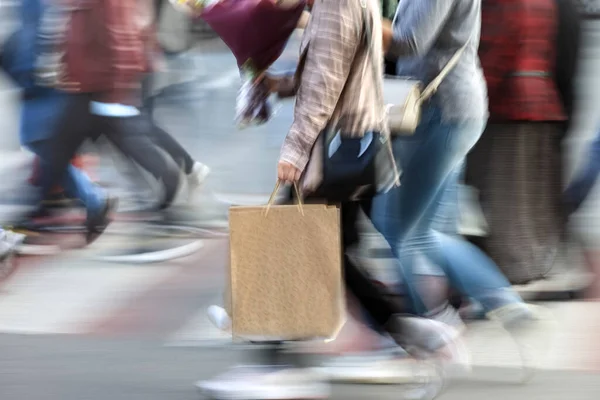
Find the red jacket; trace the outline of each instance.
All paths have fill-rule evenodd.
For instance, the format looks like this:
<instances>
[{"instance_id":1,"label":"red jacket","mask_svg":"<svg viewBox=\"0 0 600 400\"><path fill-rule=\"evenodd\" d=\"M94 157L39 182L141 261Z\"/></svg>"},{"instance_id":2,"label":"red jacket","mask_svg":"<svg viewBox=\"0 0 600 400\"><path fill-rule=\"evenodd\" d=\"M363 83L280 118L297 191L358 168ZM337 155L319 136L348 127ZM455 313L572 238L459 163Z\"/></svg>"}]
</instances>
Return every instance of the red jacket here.
<instances>
[{"instance_id":1,"label":"red jacket","mask_svg":"<svg viewBox=\"0 0 600 400\"><path fill-rule=\"evenodd\" d=\"M70 25L66 35L65 44L64 70L61 87L65 90L77 93L97 93L99 101L126 103L137 103L137 96L143 72L147 70L147 62L144 33L136 22L136 11L139 4L137 0L69 0L74 6L71 13Z\"/></svg>"},{"instance_id":2,"label":"red jacket","mask_svg":"<svg viewBox=\"0 0 600 400\"><path fill-rule=\"evenodd\" d=\"M483 0L482 5L482 29L479 54L488 86L490 120L519 121L562 121L566 118L553 75L555 58L555 42L558 16L554 0Z\"/></svg>"}]
</instances>

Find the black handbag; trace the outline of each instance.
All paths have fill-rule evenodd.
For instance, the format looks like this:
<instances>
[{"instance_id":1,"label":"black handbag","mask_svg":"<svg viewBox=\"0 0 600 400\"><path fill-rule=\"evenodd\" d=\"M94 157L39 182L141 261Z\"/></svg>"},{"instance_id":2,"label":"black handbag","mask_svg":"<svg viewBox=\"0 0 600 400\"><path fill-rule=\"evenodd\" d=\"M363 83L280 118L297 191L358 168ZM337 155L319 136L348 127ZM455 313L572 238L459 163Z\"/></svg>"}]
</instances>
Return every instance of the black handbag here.
<instances>
[{"instance_id":1,"label":"black handbag","mask_svg":"<svg viewBox=\"0 0 600 400\"><path fill-rule=\"evenodd\" d=\"M312 196L325 199L331 202L338 202L358 200L365 198L373 197L377 192L378 169L386 164L384 160L378 161L378 159L389 158L386 143L388 139L384 138L380 133L370 133L362 138L341 138L340 133L332 138L328 134L324 133L319 136L323 150L322 155L322 177L320 185L315 189Z\"/></svg>"}]
</instances>

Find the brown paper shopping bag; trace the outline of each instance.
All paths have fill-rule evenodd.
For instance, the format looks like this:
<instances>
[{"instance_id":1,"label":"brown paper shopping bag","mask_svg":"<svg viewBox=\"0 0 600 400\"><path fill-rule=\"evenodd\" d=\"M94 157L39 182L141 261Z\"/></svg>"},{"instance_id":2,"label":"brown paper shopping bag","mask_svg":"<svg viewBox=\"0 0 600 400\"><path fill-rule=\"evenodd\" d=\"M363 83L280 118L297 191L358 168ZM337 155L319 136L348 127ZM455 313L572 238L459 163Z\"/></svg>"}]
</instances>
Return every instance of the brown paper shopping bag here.
<instances>
[{"instance_id":1,"label":"brown paper shopping bag","mask_svg":"<svg viewBox=\"0 0 600 400\"><path fill-rule=\"evenodd\" d=\"M278 183L267 207L233 207L230 211L230 277L232 330L234 338L250 340L300 340L333 338L343 325L345 316L345 300L342 279L342 252L339 208L325 205L271 205L279 187Z\"/></svg>"}]
</instances>

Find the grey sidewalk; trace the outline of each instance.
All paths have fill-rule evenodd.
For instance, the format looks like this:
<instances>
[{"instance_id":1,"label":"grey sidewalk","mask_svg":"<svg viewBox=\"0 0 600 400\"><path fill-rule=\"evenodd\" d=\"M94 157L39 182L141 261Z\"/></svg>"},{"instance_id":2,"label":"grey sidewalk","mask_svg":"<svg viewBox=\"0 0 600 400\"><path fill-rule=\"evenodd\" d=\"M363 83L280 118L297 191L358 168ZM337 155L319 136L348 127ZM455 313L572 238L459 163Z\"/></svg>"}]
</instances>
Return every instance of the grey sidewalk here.
<instances>
[{"instance_id":1,"label":"grey sidewalk","mask_svg":"<svg viewBox=\"0 0 600 400\"><path fill-rule=\"evenodd\" d=\"M0 397L4 400L108 400L195 400L201 398L194 388L194 383L200 379L207 379L231 365L244 359L243 355L233 350L229 351L204 349L198 350L165 348L156 343L136 340L124 341L104 340L96 338L85 339L69 337L28 337L1 335L0 340ZM533 399L556 400L596 400L600 395L600 378L596 373L556 371L542 371L528 386L515 385L510 371L502 369L478 369L472 379L452 384L439 399L446 400L486 399L491 400L529 400ZM402 386L351 386L341 385L334 388L333 399L346 400L373 398L385 400L402 398Z\"/></svg>"}]
</instances>

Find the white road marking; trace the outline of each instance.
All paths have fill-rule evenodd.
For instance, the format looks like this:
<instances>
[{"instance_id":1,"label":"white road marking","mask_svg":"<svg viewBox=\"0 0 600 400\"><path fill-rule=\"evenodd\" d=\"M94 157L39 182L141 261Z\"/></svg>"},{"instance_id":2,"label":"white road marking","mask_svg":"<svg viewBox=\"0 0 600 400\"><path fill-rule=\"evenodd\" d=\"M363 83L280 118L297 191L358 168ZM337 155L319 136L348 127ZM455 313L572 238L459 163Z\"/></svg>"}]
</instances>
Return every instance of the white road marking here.
<instances>
[{"instance_id":1,"label":"white road marking","mask_svg":"<svg viewBox=\"0 0 600 400\"><path fill-rule=\"evenodd\" d=\"M89 261L60 259L52 262L39 269L28 269L19 272L0 288L0 332L31 334L66 334L85 333L87 328L94 322L110 316L123 304L173 274L176 267L172 266L167 267L153 266L149 268L123 265L115 266L90 263Z\"/></svg>"},{"instance_id":2,"label":"white road marking","mask_svg":"<svg viewBox=\"0 0 600 400\"><path fill-rule=\"evenodd\" d=\"M104 256L99 256L95 257L97 260L114 263L141 264L156 263L174 260L180 258L186 257L198 251L204 246L204 242L201 240L196 240L190 243L176 247L140 254Z\"/></svg>"}]
</instances>

